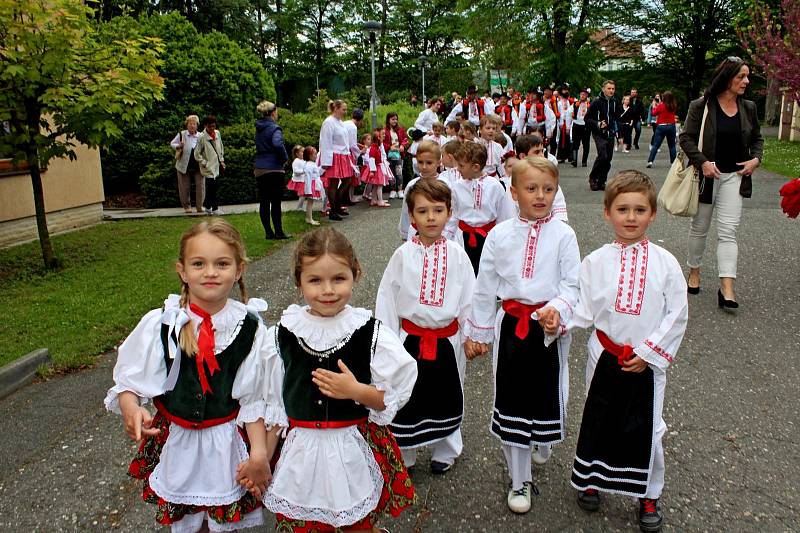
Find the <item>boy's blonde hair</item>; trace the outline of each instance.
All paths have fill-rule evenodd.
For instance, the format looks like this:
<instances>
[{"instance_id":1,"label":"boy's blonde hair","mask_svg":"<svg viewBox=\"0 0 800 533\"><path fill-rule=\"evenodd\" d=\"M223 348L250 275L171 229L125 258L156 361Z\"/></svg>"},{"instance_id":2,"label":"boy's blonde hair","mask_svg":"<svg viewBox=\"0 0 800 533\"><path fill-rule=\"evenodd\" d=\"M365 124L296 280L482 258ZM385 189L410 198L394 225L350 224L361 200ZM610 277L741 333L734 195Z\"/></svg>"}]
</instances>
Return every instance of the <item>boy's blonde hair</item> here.
<instances>
[{"instance_id":1,"label":"boy's blonde hair","mask_svg":"<svg viewBox=\"0 0 800 533\"><path fill-rule=\"evenodd\" d=\"M465 161L472 164L478 164L482 169L486 164L488 155L486 149L483 145L476 142L464 142L455 157L457 161Z\"/></svg>"},{"instance_id":2,"label":"boy's blonde hair","mask_svg":"<svg viewBox=\"0 0 800 533\"><path fill-rule=\"evenodd\" d=\"M491 114L491 115L487 114L480 118L479 127L481 128L490 123L498 127L502 125L502 121L499 116Z\"/></svg>"},{"instance_id":3,"label":"boy's blonde hair","mask_svg":"<svg viewBox=\"0 0 800 533\"><path fill-rule=\"evenodd\" d=\"M557 167L546 158L532 156L528 156L518 161L512 168L512 186L516 187L519 178L532 169L537 170L554 178L557 184L559 180L559 171Z\"/></svg>"},{"instance_id":4,"label":"boy's blonde hair","mask_svg":"<svg viewBox=\"0 0 800 533\"><path fill-rule=\"evenodd\" d=\"M635 192L639 192L645 195L654 214L657 210L657 194L655 185L652 179L646 174L637 170L630 169L619 171L606 185L604 197L604 209L609 210L615 198L622 193Z\"/></svg>"},{"instance_id":5,"label":"boy's blonde hair","mask_svg":"<svg viewBox=\"0 0 800 533\"><path fill-rule=\"evenodd\" d=\"M415 157L423 153L429 153L433 154L436 159L441 159L441 149L439 144L433 141L427 140L428 141L423 141L418 145Z\"/></svg>"}]
</instances>

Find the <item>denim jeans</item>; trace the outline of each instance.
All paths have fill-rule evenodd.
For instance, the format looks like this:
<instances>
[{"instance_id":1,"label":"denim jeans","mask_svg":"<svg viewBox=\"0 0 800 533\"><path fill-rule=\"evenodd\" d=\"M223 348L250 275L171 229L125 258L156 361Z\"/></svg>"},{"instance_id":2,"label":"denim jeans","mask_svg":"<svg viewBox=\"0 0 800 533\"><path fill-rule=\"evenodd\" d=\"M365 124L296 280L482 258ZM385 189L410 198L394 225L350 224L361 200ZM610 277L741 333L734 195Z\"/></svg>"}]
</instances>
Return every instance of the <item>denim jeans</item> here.
<instances>
[{"instance_id":1,"label":"denim jeans","mask_svg":"<svg viewBox=\"0 0 800 533\"><path fill-rule=\"evenodd\" d=\"M649 162L653 162L664 139L666 137L669 147L670 163L672 163L676 156L676 128L675 124L660 124L656 127L648 161Z\"/></svg>"}]
</instances>

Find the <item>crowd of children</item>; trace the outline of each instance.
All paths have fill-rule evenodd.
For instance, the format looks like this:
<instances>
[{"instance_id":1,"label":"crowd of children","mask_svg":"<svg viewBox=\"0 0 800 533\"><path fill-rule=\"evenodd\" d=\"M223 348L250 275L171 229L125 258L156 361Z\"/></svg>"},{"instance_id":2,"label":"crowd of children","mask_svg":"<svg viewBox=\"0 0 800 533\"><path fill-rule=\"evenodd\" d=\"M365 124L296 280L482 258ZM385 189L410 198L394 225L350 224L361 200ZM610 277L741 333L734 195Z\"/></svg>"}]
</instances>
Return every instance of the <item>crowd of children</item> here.
<instances>
[{"instance_id":1,"label":"crowd of children","mask_svg":"<svg viewBox=\"0 0 800 533\"><path fill-rule=\"evenodd\" d=\"M569 388L568 359L572 328L591 328L586 369L586 399L570 478L582 510L597 511L601 492L639 497L639 528L658 532L664 522L658 503L664 484L663 403L667 369L677 354L687 323L686 284L676 258L646 237L656 214L655 186L647 175L631 170L619 172L605 187L604 214L614 233L613 241L581 259L576 234L568 222L566 201L559 185L558 155L545 155L548 148L564 155L558 131L574 130L582 118L551 123L543 112L544 136L519 130L510 102L502 101L499 113L478 113L477 121L431 122L430 133L411 135L416 177L405 187L399 227L401 243L385 267L373 313L348 305L362 269L351 244L334 228L317 229L301 238L290 271L306 305L290 305L271 328L257 315L267 307L261 299L247 300L243 279L247 260L238 231L220 219L196 225L182 237L176 268L182 289L144 317L121 347L106 407L122 414L126 433L141 444L129 472L144 482L144 498L158 506L157 521L179 531L227 531L262 523L261 506L275 513L280 531L386 531L376 527L382 513L396 515L416 501L412 476L419 448L431 447L430 472L445 475L463 452L464 379L468 361L491 353L494 391L489 432L499 440L511 481L505 499L511 512L527 513L535 492L531 463L544 464L564 437ZM385 207L382 191L390 176L382 128L360 139L360 177L371 205ZM295 147L292 186L312 223L310 205L324 193L314 147ZM233 285L238 285L241 302L229 298ZM156 416L143 406L152 400ZM347 145L337 147L344 162Z\"/></svg>"}]
</instances>

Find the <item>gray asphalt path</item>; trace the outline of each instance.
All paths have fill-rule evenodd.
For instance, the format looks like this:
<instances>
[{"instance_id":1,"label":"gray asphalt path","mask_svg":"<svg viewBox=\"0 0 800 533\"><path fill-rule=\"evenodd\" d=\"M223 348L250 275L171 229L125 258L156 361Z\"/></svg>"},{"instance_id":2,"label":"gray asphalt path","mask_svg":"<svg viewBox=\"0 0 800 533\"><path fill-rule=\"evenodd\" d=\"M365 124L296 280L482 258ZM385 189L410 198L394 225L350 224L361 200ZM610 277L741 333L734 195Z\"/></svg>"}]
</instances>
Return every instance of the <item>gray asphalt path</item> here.
<instances>
[{"instance_id":1,"label":"gray asphalt path","mask_svg":"<svg viewBox=\"0 0 800 533\"><path fill-rule=\"evenodd\" d=\"M664 415L669 428L665 441L667 468L663 504L667 531L800 531L800 504L796 495L800 477L800 400L798 396L800 343L798 302L800 298L800 222L787 219L779 212L777 191L784 179L760 170L753 181L755 198L746 201L740 232L740 269L737 295L742 307L738 316L729 316L716 309L714 238L709 241L701 295L690 297L690 324L678 358L669 371ZM141 502L139 485L124 474L135 447L123 436L120 419L103 411L102 400L111 383L112 355L107 355L94 368L29 386L0 401L4 429L0 434L0 531L156 531L152 509ZM508 479L499 445L487 432L493 391L489 358L483 358L468 365L464 454L446 476L433 478L425 469L429 455L422 453L414 477L420 502L413 510L385 523L393 532L596 531L636 530L636 504L630 497L605 497L600 512L590 516L579 509L568 481L585 391L583 382L587 334L580 331L575 337L570 358L571 383L567 441L556 447L550 463L534 469L534 479L541 492L528 515L511 515L504 502ZM354 241L366 274L355 292L354 304L372 308L383 268L398 243L395 230L400 202L393 199L394 209L354 208L351 220L336 225ZM601 194L588 191L587 170L561 165L562 183L583 256L613 238L602 217ZM300 299L288 276L291 251L288 247L252 265L248 277L249 291L270 301L267 319L273 322L287 305ZM683 261L688 221L660 213L649 235ZM615 154L614 169L644 168L646 153ZM669 165L665 146L650 174L661 182Z\"/></svg>"}]
</instances>

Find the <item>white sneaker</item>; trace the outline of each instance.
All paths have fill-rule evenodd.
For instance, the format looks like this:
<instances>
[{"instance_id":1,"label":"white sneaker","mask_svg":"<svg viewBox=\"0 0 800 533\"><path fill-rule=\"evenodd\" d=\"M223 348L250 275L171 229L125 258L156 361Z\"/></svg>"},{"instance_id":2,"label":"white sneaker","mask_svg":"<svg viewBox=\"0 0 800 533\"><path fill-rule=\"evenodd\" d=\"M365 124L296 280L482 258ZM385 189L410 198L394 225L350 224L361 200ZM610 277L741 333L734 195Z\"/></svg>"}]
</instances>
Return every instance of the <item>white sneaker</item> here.
<instances>
[{"instance_id":1,"label":"white sneaker","mask_svg":"<svg viewBox=\"0 0 800 533\"><path fill-rule=\"evenodd\" d=\"M403 197L404 199L404 193L402 190L397 192L397 197L402 199Z\"/></svg>"},{"instance_id":2,"label":"white sneaker","mask_svg":"<svg viewBox=\"0 0 800 533\"><path fill-rule=\"evenodd\" d=\"M619 148L616 144L614 147L614 151L616 152L620 149Z\"/></svg>"},{"instance_id":3,"label":"white sneaker","mask_svg":"<svg viewBox=\"0 0 800 533\"><path fill-rule=\"evenodd\" d=\"M623 153L630 153L630 150L626 149L625 150L624 148Z\"/></svg>"},{"instance_id":4,"label":"white sneaker","mask_svg":"<svg viewBox=\"0 0 800 533\"><path fill-rule=\"evenodd\" d=\"M646 164L646 168L652 168L653 166L653 162L649 162Z\"/></svg>"},{"instance_id":5,"label":"white sneaker","mask_svg":"<svg viewBox=\"0 0 800 533\"><path fill-rule=\"evenodd\" d=\"M389 195L389 198L392 199L397 198L397 192L393 190L392 190Z\"/></svg>"},{"instance_id":6,"label":"white sneaker","mask_svg":"<svg viewBox=\"0 0 800 533\"><path fill-rule=\"evenodd\" d=\"M532 459L534 463L540 465L544 464L548 461L551 456L551 447L548 445L538 445L534 447L535 450Z\"/></svg>"},{"instance_id":7,"label":"white sneaker","mask_svg":"<svg viewBox=\"0 0 800 533\"><path fill-rule=\"evenodd\" d=\"M515 513L522 514L527 513L531 507L531 502L532 482L524 482L522 489L517 490L509 489L507 500L507 504L510 510Z\"/></svg>"},{"instance_id":8,"label":"white sneaker","mask_svg":"<svg viewBox=\"0 0 800 533\"><path fill-rule=\"evenodd\" d=\"M216 209L211 212L212 215L217 216L225 215L225 213L220 209Z\"/></svg>"},{"instance_id":9,"label":"white sneaker","mask_svg":"<svg viewBox=\"0 0 800 533\"><path fill-rule=\"evenodd\" d=\"M213 213L214 212L210 209L207 208L203 210L206 215L212 215Z\"/></svg>"}]
</instances>

